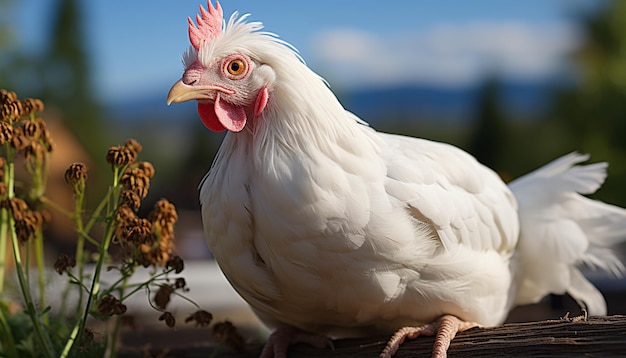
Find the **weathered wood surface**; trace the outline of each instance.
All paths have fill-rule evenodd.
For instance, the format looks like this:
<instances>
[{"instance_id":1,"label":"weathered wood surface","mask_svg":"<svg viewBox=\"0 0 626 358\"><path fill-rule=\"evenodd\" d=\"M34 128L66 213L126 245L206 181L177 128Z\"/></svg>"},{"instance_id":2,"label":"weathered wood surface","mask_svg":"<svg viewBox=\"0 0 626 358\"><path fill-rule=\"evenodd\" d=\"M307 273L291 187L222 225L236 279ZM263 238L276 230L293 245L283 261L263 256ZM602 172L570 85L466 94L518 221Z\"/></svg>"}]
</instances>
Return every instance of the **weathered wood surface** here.
<instances>
[{"instance_id":1,"label":"weathered wood surface","mask_svg":"<svg viewBox=\"0 0 626 358\"><path fill-rule=\"evenodd\" d=\"M581 317L525 323L513 323L493 328L475 328L459 334L453 341L448 351L448 357L620 357L626 357L626 316L617 315L604 317L591 317L586 320ZM316 349L303 345L292 346L288 357L377 357L384 347L388 337L336 340L334 351ZM149 352L152 357L257 357L262 347L260 344L246 346L245 352L238 352L223 348L204 346L191 347L165 352L161 350ZM399 358L406 357L430 357L433 341L432 337L422 337L405 342L395 356ZM135 357L146 356L137 351L127 350L120 352L119 357Z\"/></svg>"}]
</instances>

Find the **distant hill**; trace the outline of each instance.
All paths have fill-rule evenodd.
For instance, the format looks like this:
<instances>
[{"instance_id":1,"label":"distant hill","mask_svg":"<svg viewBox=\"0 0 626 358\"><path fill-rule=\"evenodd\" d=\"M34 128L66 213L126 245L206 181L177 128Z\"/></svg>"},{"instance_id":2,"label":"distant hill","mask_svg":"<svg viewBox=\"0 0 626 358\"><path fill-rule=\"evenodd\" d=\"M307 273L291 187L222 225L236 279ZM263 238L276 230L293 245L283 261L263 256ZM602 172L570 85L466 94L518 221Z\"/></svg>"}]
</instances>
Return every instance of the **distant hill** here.
<instances>
[{"instance_id":1,"label":"distant hill","mask_svg":"<svg viewBox=\"0 0 626 358\"><path fill-rule=\"evenodd\" d=\"M479 91L478 86L453 88L411 85L397 87L361 89L338 94L344 107L372 124L387 118L419 118L425 120L465 121L472 117ZM125 122L148 121L152 122L171 121L173 117L178 121L195 118L195 105L191 103L177 104L168 107L164 102L168 88L165 87L157 93L153 93L143 97L134 98L124 102L108 103L109 118ZM510 115L516 118L527 118L535 116L545 110L549 102L549 91L553 83L532 83L510 82L502 85L504 105Z\"/></svg>"},{"instance_id":2,"label":"distant hill","mask_svg":"<svg viewBox=\"0 0 626 358\"><path fill-rule=\"evenodd\" d=\"M419 118L426 121L430 120L465 121L473 117L479 93L479 87L443 88L420 86L404 86L391 88L359 90L346 94L342 101L345 107L372 124L389 117L398 118ZM550 85L543 83L507 83L502 85L503 107L512 118L530 118L542 113L546 108L549 102L549 93Z\"/></svg>"}]
</instances>

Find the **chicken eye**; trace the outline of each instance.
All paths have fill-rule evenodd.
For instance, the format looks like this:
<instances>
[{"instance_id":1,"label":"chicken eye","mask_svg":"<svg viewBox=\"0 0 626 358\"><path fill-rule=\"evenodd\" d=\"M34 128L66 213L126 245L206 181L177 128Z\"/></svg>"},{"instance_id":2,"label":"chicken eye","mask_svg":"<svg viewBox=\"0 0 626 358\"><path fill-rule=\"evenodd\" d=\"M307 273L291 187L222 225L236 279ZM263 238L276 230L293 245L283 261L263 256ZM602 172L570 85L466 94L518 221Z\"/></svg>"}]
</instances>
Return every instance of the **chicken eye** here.
<instances>
[{"instance_id":1,"label":"chicken eye","mask_svg":"<svg viewBox=\"0 0 626 358\"><path fill-rule=\"evenodd\" d=\"M245 62L239 59L236 59L229 62L226 67L228 72L232 75L234 76L238 76L246 72L246 66Z\"/></svg>"}]
</instances>

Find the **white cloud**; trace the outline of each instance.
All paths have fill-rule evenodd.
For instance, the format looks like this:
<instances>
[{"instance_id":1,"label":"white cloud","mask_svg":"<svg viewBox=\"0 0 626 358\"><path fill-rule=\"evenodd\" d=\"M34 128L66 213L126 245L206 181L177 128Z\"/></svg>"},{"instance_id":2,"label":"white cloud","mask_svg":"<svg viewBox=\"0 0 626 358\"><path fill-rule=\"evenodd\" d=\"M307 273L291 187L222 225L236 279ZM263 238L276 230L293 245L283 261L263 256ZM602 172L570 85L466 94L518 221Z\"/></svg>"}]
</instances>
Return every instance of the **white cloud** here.
<instances>
[{"instance_id":1,"label":"white cloud","mask_svg":"<svg viewBox=\"0 0 626 358\"><path fill-rule=\"evenodd\" d=\"M542 79L564 70L564 57L580 43L580 37L573 27L557 24L537 26L519 22L483 22L463 24L442 24L422 32L392 34L387 37L354 29L332 29L319 34L314 38L312 63L334 82L346 87L364 85L390 85L399 83L416 82L455 86L474 82L491 72L496 72L508 78Z\"/></svg>"}]
</instances>

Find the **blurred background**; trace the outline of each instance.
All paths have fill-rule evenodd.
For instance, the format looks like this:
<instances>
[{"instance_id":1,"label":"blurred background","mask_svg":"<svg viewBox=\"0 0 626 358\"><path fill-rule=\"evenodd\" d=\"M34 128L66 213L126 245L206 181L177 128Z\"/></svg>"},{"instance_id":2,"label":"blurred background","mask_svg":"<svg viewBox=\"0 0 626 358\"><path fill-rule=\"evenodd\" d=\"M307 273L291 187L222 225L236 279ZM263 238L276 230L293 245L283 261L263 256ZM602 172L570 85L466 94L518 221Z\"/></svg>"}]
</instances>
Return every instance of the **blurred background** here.
<instances>
[{"instance_id":1,"label":"blurred background","mask_svg":"<svg viewBox=\"0 0 626 358\"><path fill-rule=\"evenodd\" d=\"M577 0L535 0L523 1L477 0L470 2L447 0L372 2L365 1L280 3L276 1L254 2L235 0L222 2L226 16L239 9L298 48L310 67L324 76L345 106L378 129L449 142L468 150L509 180L570 151L591 152L593 161L610 161L609 178L598 198L626 206L626 140L626 100L626 5L619 1ZM54 0L0 0L0 86L17 91L21 97L39 97L46 103L51 115L58 116L97 166L108 147L135 136L144 146L143 159L153 162L158 173L152 189L153 198L167 196L182 210L198 208L195 188L210 165L222 136L206 131L196 116L194 102L167 107L164 100L169 88L182 74L181 56L188 46L186 17L196 14L199 0L142 2Z\"/></svg>"},{"instance_id":2,"label":"blurred background","mask_svg":"<svg viewBox=\"0 0 626 358\"><path fill-rule=\"evenodd\" d=\"M596 198L626 207L626 2L617 0L510 0L336 1L325 0L296 2L225 0L221 3L227 16L237 9L298 48L308 65L326 78L344 106L378 129L452 143L466 150L510 180L570 151L590 152L592 161L610 161L609 178ZM196 187L209 167L223 135L208 132L197 118L194 102L166 107L165 98L170 86L182 76L182 53L188 48L187 17L196 15L199 0L141 2L112 0L0 0L0 87L16 91L20 97L41 98L46 104L45 118L61 128L55 136L60 158L60 181L67 164L80 160L90 163L90 182L106 181L107 169L103 158L108 147L135 137L145 146L140 158L152 162L156 168L148 202L165 197L175 204L181 217L177 226L178 252L186 259L203 258L209 255L202 236Z\"/></svg>"}]
</instances>

